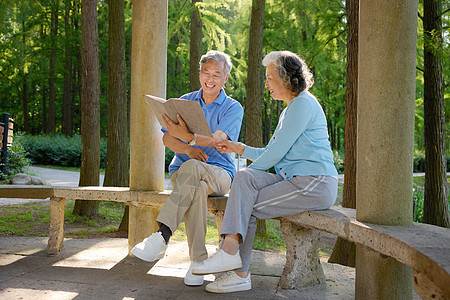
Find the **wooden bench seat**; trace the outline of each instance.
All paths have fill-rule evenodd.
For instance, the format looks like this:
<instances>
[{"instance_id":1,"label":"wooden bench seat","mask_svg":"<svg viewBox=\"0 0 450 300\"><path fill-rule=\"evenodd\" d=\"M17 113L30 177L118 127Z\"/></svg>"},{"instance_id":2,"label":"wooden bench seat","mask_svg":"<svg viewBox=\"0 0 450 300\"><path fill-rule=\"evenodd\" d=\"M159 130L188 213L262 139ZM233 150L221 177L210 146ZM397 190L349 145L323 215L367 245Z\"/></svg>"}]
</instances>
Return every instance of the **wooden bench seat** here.
<instances>
[{"instance_id":1,"label":"wooden bench seat","mask_svg":"<svg viewBox=\"0 0 450 300\"><path fill-rule=\"evenodd\" d=\"M445 299L450 296L450 230L444 228L423 224L415 223L410 226L386 226L357 222L355 210L341 207L333 207L327 210L319 211L307 211L296 215L279 218L287 246L286 256L287 260L280 282L281 288L298 288L323 283L325 280L318 256L318 245L319 231L324 231L362 245L384 255L395 258L400 262L413 268L416 291L425 299L431 294ZM171 191L156 192L152 191L132 191L128 188L104 187L48 187L26 186L0 186L0 197L15 198L45 198L50 197L50 230L47 251L48 255L57 255L61 249L64 236L64 212L66 199L100 200L122 202L128 205L161 208ZM219 231L222 224L227 197L208 197L208 210L214 214Z\"/></svg>"}]
</instances>

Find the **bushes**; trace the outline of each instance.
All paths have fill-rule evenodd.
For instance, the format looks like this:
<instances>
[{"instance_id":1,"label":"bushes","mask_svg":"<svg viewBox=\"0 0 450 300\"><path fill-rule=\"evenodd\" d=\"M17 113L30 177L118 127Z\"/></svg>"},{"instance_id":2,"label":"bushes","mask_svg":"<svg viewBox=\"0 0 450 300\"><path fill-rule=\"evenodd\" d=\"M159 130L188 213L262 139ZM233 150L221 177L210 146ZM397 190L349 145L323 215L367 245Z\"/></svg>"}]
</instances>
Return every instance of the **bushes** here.
<instances>
[{"instance_id":1,"label":"bushes","mask_svg":"<svg viewBox=\"0 0 450 300\"><path fill-rule=\"evenodd\" d=\"M72 137L67 137L63 135L56 135L52 136L46 135L38 135L34 136L30 135L24 135L20 137L20 141L28 154L27 156L32 160L33 164L54 165L70 167L81 167L81 137L79 134ZM100 164L101 168L105 168L106 164L106 152L107 140L102 137L100 144Z\"/></svg>"},{"instance_id":2,"label":"bushes","mask_svg":"<svg viewBox=\"0 0 450 300\"><path fill-rule=\"evenodd\" d=\"M70 167L81 167L81 137L79 134L72 137L67 137L63 135L56 135L52 136L46 135L38 135L34 136L30 135L20 136L20 141L27 153L27 157L30 158L33 164L52 165ZM107 141L106 137L101 139L100 150L101 168L105 168L106 166ZM174 154L172 151L166 147L165 152L165 160L166 172Z\"/></svg>"},{"instance_id":3,"label":"bushes","mask_svg":"<svg viewBox=\"0 0 450 300\"><path fill-rule=\"evenodd\" d=\"M12 145L8 149L6 159L5 174L0 173L0 179L2 176L4 180L9 181L12 176L18 173L30 173L28 166L32 165L30 160L26 155L26 151L20 141L20 134L14 134Z\"/></svg>"}]
</instances>

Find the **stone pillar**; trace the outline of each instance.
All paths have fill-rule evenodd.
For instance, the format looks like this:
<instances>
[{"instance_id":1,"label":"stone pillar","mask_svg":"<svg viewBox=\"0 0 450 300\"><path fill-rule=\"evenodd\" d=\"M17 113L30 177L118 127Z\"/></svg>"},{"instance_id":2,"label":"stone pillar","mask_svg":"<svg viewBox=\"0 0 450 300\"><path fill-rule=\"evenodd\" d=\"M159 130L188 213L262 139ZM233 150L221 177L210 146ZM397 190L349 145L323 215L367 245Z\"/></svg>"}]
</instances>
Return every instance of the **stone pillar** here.
<instances>
[{"instance_id":1,"label":"stone pillar","mask_svg":"<svg viewBox=\"0 0 450 300\"><path fill-rule=\"evenodd\" d=\"M150 94L164 98L166 94L167 51L168 0L134 0L133 4L131 76L131 101L130 124L130 190L155 190L160 191L164 190L164 148L159 124L146 103L143 95ZM153 232L157 230L155 219L159 211L151 208L130 206L129 240L129 249Z\"/></svg>"},{"instance_id":2,"label":"stone pillar","mask_svg":"<svg viewBox=\"0 0 450 300\"><path fill-rule=\"evenodd\" d=\"M284 236L286 243L286 262L280 280L279 284L282 289L299 289L326 283L325 282L325 276L320 262L319 251L319 239L320 233L316 230L302 227L295 224L280 217L280 228Z\"/></svg>"},{"instance_id":3,"label":"stone pillar","mask_svg":"<svg viewBox=\"0 0 450 300\"><path fill-rule=\"evenodd\" d=\"M47 256L53 256L58 254L63 246L64 234L64 220L66 199L59 197L55 197L51 196L50 199L50 220L49 239L47 247Z\"/></svg>"},{"instance_id":4,"label":"stone pillar","mask_svg":"<svg viewBox=\"0 0 450 300\"><path fill-rule=\"evenodd\" d=\"M412 223L412 177L415 95L415 78L418 0L385 1L381 0L360 1L359 32L359 60L357 152L357 194L356 217L358 221L386 225L408 225ZM356 299L412 299L412 269L404 266L395 260L367 250L357 246L356 275Z\"/></svg>"}]
</instances>

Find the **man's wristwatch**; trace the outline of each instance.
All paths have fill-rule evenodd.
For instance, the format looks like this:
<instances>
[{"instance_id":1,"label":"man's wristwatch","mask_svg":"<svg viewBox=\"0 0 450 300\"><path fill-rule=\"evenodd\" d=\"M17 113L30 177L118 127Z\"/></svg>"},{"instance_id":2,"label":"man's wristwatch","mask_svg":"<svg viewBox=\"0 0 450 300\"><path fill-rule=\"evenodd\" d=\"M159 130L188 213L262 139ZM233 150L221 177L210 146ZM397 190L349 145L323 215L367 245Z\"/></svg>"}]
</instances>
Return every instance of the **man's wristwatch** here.
<instances>
[{"instance_id":1,"label":"man's wristwatch","mask_svg":"<svg viewBox=\"0 0 450 300\"><path fill-rule=\"evenodd\" d=\"M197 139L197 134L194 133L193 138L188 144L191 146L192 146L196 145Z\"/></svg>"}]
</instances>

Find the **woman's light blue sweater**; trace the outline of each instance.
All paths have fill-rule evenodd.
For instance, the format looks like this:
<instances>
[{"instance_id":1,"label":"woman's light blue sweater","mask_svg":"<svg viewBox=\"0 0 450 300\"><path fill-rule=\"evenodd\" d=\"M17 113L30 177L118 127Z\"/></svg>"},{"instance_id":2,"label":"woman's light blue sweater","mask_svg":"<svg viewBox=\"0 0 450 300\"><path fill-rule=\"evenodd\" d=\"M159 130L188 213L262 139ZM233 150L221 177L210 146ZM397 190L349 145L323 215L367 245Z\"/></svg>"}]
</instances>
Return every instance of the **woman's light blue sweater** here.
<instances>
[{"instance_id":1,"label":"woman's light blue sweater","mask_svg":"<svg viewBox=\"0 0 450 300\"><path fill-rule=\"evenodd\" d=\"M337 175L332 152L330 146L325 115L320 105L317 100L311 93L305 91L300 93L298 97L294 98L280 116L279 122L271 139L265 148L256 148L245 145L243 156L253 161L249 168L261 170L266 170L274 166L278 173L286 179L290 179L295 175L303 176L312 175Z\"/></svg>"}]
</instances>

